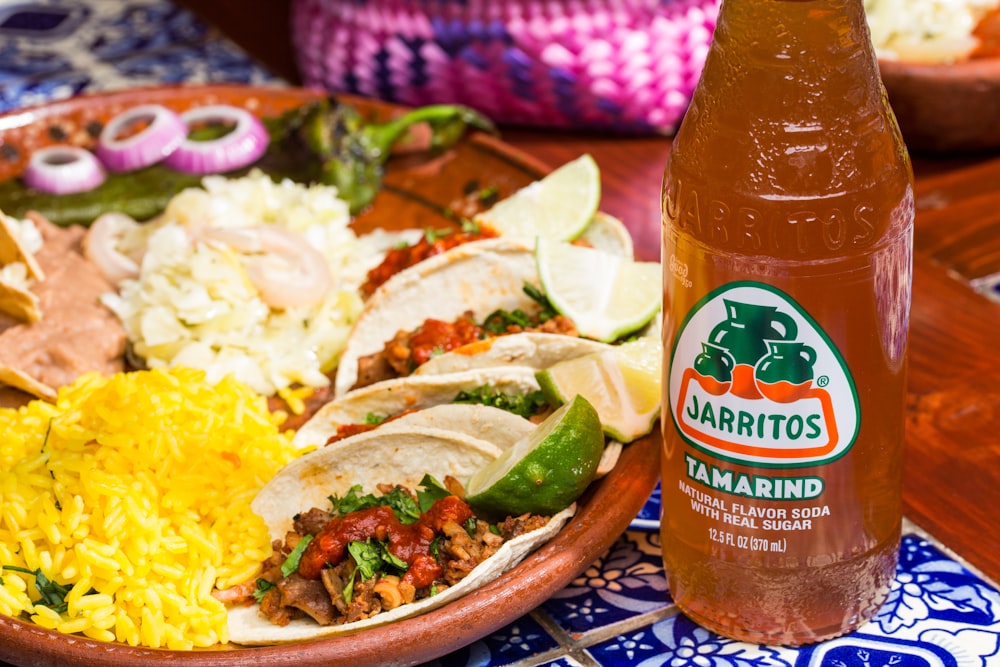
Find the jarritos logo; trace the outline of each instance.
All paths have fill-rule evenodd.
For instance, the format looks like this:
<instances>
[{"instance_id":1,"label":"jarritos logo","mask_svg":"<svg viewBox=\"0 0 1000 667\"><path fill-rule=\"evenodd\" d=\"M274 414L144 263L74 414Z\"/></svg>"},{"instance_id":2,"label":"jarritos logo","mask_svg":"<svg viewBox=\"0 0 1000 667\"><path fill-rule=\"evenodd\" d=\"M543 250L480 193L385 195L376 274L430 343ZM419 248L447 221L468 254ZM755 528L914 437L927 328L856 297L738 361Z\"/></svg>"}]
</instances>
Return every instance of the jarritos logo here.
<instances>
[{"instance_id":1,"label":"jarritos logo","mask_svg":"<svg viewBox=\"0 0 1000 667\"><path fill-rule=\"evenodd\" d=\"M827 463L843 455L853 444L858 432L860 417L855 384L839 352L813 319L788 295L769 285L753 282L730 283L709 294L693 308L678 332L672 353L669 380L670 412L681 434L693 447L726 460L765 467L795 467Z\"/></svg>"}]
</instances>

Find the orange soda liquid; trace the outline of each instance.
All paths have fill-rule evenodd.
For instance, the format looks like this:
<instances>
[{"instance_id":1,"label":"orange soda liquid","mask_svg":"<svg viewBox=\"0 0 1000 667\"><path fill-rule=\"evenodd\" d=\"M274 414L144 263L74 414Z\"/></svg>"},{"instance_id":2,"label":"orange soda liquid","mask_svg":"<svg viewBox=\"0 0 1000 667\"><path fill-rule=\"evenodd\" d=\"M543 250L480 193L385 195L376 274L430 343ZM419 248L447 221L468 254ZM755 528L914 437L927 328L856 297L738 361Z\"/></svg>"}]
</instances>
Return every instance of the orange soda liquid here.
<instances>
[{"instance_id":1,"label":"orange soda liquid","mask_svg":"<svg viewBox=\"0 0 1000 667\"><path fill-rule=\"evenodd\" d=\"M738 640L795 646L842 635L871 618L886 598L896 567L901 525L901 482L907 335L911 287L913 200L910 162L879 78L861 0L724 0L700 83L672 146L663 183L664 360L661 545L671 596L686 614L706 628Z\"/></svg>"}]
</instances>

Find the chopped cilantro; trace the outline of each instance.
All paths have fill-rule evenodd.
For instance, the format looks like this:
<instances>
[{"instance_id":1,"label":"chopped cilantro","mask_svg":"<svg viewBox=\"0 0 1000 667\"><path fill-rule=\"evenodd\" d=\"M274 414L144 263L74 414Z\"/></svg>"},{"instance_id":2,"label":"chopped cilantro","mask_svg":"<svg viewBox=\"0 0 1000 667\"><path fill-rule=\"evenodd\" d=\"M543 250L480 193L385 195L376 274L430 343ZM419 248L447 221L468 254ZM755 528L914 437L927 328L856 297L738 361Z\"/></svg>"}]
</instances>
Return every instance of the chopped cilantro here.
<instances>
[{"instance_id":1,"label":"chopped cilantro","mask_svg":"<svg viewBox=\"0 0 1000 667\"><path fill-rule=\"evenodd\" d=\"M353 541L348 544L348 552L355 562L356 566L348 580L344 585L343 596L346 603L350 604L353 594L353 589L356 576L360 573L363 582L387 570L395 572L405 572L408 568L408 564L390 552L384 542L370 539L366 541Z\"/></svg>"},{"instance_id":2,"label":"chopped cilantro","mask_svg":"<svg viewBox=\"0 0 1000 667\"><path fill-rule=\"evenodd\" d=\"M483 321L482 327L487 331L494 334L501 334L506 332L509 326L513 325L523 328L528 328L534 325L530 316L521 309L517 309L510 311L499 309L489 314Z\"/></svg>"},{"instance_id":3,"label":"chopped cilantro","mask_svg":"<svg viewBox=\"0 0 1000 667\"><path fill-rule=\"evenodd\" d=\"M487 206L490 206L498 200L499 196L499 189L495 186L481 188L477 194L477 197L481 203Z\"/></svg>"},{"instance_id":4,"label":"chopped cilantro","mask_svg":"<svg viewBox=\"0 0 1000 667\"><path fill-rule=\"evenodd\" d=\"M549 404L540 390L538 390L524 394L507 394L486 385L474 389L459 392L453 400L454 403L468 403L481 404L496 407L518 415L527 418L539 413Z\"/></svg>"},{"instance_id":5,"label":"chopped cilantro","mask_svg":"<svg viewBox=\"0 0 1000 667\"><path fill-rule=\"evenodd\" d=\"M525 283L522 289L526 295L540 305L542 310L539 316L539 322L544 322L556 316L558 312L552 305L545 294L536 287L529 283Z\"/></svg>"},{"instance_id":6,"label":"chopped cilantro","mask_svg":"<svg viewBox=\"0 0 1000 667\"><path fill-rule=\"evenodd\" d=\"M262 578L258 578L256 581L256 589L253 593L254 599L259 603L267 592L276 586L274 583Z\"/></svg>"},{"instance_id":7,"label":"chopped cilantro","mask_svg":"<svg viewBox=\"0 0 1000 667\"><path fill-rule=\"evenodd\" d=\"M443 229L425 228L424 233L424 238L428 244L432 244L441 238L448 235L452 231L449 229Z\"/></svg>"},{"instance_id":8,"label":"chopped cilantro","mask_svg":"<svg viewBox=\"0 0 1000 667\"><path fill-rule=\"evenodd\" d=\"M372 412L368 412L364 418L364 424L369 425L376 425L380 424L388 418L384 415L380 415Z\"/></svg>"},{"instance_id":9,"label":"chopped cilantro","mask_svg":"<svg viewBox=\"0 0 1000 667\"><path fill-rule=\"evenodd\" d=\"M398 487L381 496L376 496L372 494L361 494L362 485L355 485L342 497L334 495L328 497L332 505L332 515L345 515L359 510L382 506L387 506L391 508L398 519L405 524L413 523L418 519L420 514L417 504L409 493Z\"/></svg>"},{"instance_id":10,"label":"chopped cilantro","mask_svg":"<svg viewBox=\"0 0 1000 667\"><path fill-rule=\"evenodd\" d=\"M72 586L61 585L47 577L40 568L33 570L11 565L1 565L0 572L4 570L13 571L35 576L35 586L40 596L40 603L59 613L66 612L68 605L64 599L70 591ZM88 594L95 593L95 589L91 588Z\"/></svg>"},{"instance_id":11,"label":"chopped cilantro","mask_svg":"<svg viewBox=\"0 0 1000 667\"><path fill-rule=\"evenodd\" d=\"M314 538L310 535L306 535L300 539L281 567L282 576L287 577L297 571L302 555L309 544Z\"/></svg>"},{"instance_id":12,"label":"chopped cilantro","mask_svg":"<svg viewBox=\"0 0 1000 667\"><path fill-rule=\"evenodd\" d=\"M348 543L348 550L350 554L354 559L356 563L356 572L360 570L362 580L366 580L371 578L381 569L382 563L381 554L378 541L369 540L364 542L358 541Z\"/></svg>"},{"instance_id":13,"label":"chopped cilantro","mask_svg":"<svg viewBox=\"0 0 1000 667\"><path fill-rule=\"evenodd\" d=\"M426 512L439 499L453 495L451 492L432 476L425 474L420 483L420 487L417 491L418 502L421 512Z\"/></svg>"},{"instance_id":14,"label":"chopped cilantro","mask_svg":"<svg viewBox=\"0 0 1000 667\"><path fill-rule=\"evenodd\" d=\"M465 522L463 526L469 536L471 537L475 535L477 524L477 520L475 516L470 516Z\"/></svg>"},{"instance_id":15,"label":"chopped cilantro","mask_svg":"<svg viewBox=\"0 0 1000 667\"><path fill-rule=\"evenodd\" d=\"M545 295L536 287L529 283L525 283L522 288L525 294L539 305L541 309L537 315L531 316L521 309L510 311L499 309L489 314L482 323L484 329L493 334L503 334L509 326L517 326L523 328L532 328L555 317L558 313Z\"/></svg>"},{"instance_id":16,"label":"chopped cilantro","mask_svg":"<svg viewBox=\"0 0 1000 667\"><path fill-rule=\"evenodd\" d=\"M442 539L442 535L438 534L432 540L428 546L428 551L431 556L436 560L440 560L440 544Z\"/></svg>"}]
</instances>

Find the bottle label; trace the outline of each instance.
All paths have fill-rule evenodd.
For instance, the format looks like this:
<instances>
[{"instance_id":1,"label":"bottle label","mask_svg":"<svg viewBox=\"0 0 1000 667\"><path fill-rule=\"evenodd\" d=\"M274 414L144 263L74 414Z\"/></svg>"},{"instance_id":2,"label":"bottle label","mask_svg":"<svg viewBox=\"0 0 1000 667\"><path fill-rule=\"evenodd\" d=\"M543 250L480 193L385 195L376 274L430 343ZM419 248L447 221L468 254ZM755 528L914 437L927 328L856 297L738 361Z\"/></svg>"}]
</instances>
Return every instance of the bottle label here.
<instances>
[{"instance_id":1,"label":"bottle label","mask_svg":"<svg viewBox=\"0 0 1000 667\"><path fill-rule=\"evenodd\" d=\"M852 447L860 427L860 409L854 380L838 349L816 321L789 295L770 285L750 280L726 284L705 296L691 310L678 330L671 356L669 379L669 410L680 434L691 446L718 459L759 467L789 468L824 465L844 455Z\"/></svg>"}]
</instances>

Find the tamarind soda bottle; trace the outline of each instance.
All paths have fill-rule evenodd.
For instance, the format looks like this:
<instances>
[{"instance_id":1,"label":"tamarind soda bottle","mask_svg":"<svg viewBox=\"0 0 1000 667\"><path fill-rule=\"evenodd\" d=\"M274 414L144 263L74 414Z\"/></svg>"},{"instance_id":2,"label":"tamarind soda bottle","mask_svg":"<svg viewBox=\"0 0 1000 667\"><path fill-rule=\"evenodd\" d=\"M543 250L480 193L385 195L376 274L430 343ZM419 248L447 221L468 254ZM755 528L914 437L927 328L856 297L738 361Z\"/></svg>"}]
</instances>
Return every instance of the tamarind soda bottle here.
<instances>
[{"instance_id":1,"label":"tamarind soda bottle","mask_svg":"<svg viewBox=\"0 0 1000 667\"><path fill-rule=\"evenodd\" d=\"M897 563L901 520L901 477L907 337L911 287L913 199L911 165L881 83L861 0L723 0L715 33L698 87L672 146L663 181L664 351L662 486L662 550L671 596L686 614L704 627L729 637L760 643L797 645L842 635L873 616L887 596Z\"/></svg>"}]
</instances>

